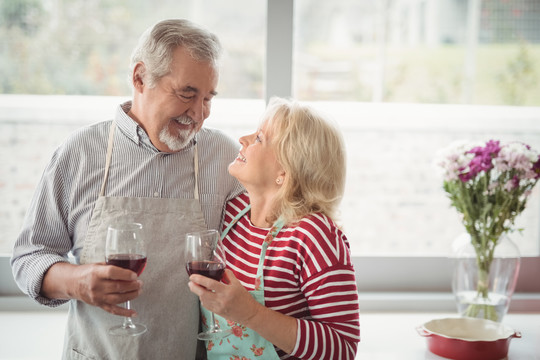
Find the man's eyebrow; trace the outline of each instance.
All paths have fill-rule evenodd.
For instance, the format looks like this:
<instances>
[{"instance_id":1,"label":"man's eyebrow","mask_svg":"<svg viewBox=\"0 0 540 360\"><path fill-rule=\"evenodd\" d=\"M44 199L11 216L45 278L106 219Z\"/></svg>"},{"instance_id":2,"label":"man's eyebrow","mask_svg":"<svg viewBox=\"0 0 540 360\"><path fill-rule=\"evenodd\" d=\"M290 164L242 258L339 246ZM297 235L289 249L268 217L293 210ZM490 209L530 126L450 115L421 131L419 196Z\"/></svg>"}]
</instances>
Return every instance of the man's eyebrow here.
<instances>
[{"instance_id":1,"label":"man's eyebrow","mask_svg":"<svg viewBox=\"0 0 540 360\"><path fill-rule=\"evenodd\" d=\"M184 92L200 93L198 92L200 91L196 88L188 85L181 90ZM214 90L213 90L209 93L213 96L217 96L218 92Z\"/></svg>"}]
</instances>

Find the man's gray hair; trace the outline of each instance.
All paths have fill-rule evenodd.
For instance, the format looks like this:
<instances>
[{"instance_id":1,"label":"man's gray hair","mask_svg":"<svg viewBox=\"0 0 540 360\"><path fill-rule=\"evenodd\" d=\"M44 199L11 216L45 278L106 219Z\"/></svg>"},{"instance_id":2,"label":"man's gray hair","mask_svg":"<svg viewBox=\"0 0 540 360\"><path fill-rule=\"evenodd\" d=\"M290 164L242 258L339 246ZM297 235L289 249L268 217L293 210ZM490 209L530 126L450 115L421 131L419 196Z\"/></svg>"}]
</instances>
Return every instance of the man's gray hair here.
<instances>
[{"instance_id":1,"label":"man's gray hair","mask_svg":"<svg viewBox=\"0 0 540 360\"><path fill-rule=\"evenodd\" d=\"M185 47L195 60L212 64L213 66L217 66L222 49L218 37L214 34L185 19L170 19L161 21L146 30L141 36L137 45L132 53L130 65L130 83L132 83L131 78L135 65L139 62L144 63L146 70L144 76L146 84L150 87L155 86L156 82L171 71L170 67L174 50L179 46Z\"/></svg>"}]
</instances>

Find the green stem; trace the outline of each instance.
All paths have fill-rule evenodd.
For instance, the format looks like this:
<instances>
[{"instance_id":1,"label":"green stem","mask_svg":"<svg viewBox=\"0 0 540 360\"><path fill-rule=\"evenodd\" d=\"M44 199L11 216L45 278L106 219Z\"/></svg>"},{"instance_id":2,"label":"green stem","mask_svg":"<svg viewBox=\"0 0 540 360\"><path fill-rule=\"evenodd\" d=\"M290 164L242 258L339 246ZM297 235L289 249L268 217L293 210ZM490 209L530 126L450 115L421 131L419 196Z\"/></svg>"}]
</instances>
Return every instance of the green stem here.
<instances>
[{"instance_id":1,"label":"green stem","mask_svg":"<svg viewBox=\"0 0 540 360\"><path fill-rule=\"evenodd\" d=\"M490 261L486 260L478 263L478 273L477 292L477 296L486 299L488 298L489 286L489 275Z\"/></svg>"},{"instance_id":2,"label":"green stem","mask_svg":"<svg viewBox=\"0 0 540 360\"><path fill-rule=\"evenodd\" d=\"M477 284L477 298L482 300L477 304L470 304L463 315L470 317L479 317L480 314L482 318L490 320L498 321L498 316L496 312L495 306L488 303L489 297L489 273L493 257L491 252L488 254L483 254L483 256L477 252L478 279Z\"/></svg>"}]
</instances>

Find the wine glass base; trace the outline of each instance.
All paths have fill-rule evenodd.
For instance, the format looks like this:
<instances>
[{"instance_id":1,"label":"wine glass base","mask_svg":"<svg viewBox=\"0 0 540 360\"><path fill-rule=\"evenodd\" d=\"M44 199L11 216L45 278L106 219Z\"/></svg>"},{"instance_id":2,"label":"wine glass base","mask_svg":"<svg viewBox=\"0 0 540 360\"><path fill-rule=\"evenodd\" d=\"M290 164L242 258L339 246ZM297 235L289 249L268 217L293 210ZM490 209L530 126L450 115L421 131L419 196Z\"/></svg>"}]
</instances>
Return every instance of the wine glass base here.
<instances>
[{"instance_id":1,"label":"wine glass base","mask_svg":"<svg viewBox=\"0 0 540 360\"><path fill-rule=\"evenodd\" d=\"M198 334L197 338L200 340L208 341L209 340L218 340L226 337L232 334L232 329L224 330L216 329L218 330L210 330L206 332L202 332Z\"/></svg>"},{"instance_id":2,"label":"wine glass base","mask_svg":"<svg viewBox=\"0 0 540 360\"><path fill-rule=\"evenodd\" d=\"M119 336L137 336L143 334L147 332L147 327L141 324L132 324L128 326L121 325L115 326L110 328L108 332L110 335Z\"/></svg>"}]
</instances>

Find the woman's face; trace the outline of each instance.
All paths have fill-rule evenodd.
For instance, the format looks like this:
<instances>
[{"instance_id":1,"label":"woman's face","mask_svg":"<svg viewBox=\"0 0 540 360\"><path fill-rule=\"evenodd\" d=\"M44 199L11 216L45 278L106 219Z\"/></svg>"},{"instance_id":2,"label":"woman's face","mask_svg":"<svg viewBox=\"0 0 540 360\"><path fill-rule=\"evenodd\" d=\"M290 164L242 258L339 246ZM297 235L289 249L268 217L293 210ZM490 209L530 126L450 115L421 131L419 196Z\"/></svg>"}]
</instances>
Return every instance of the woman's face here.
<instances>
[{"instance_id":1,"label":"woman's face","mask_svg":"<svg viewBox=\"0 0 540 360\"><path fill-rule=\"evenodd\" d=\"M264 122L261 126L255 133L241 137L239 141L242 147L237 157L229 166L229 173L240 181L249 192L259 192L276 191L279 186L276 181L279 177L283 177L284 172L281 166L277 161L271 139L271 134L267 129L267 122Z\"/></svg>"}]
</instances>

